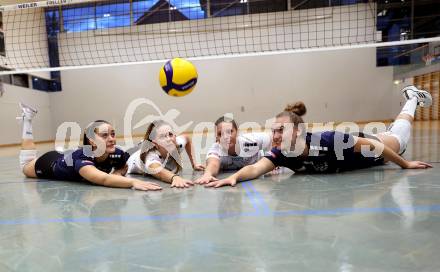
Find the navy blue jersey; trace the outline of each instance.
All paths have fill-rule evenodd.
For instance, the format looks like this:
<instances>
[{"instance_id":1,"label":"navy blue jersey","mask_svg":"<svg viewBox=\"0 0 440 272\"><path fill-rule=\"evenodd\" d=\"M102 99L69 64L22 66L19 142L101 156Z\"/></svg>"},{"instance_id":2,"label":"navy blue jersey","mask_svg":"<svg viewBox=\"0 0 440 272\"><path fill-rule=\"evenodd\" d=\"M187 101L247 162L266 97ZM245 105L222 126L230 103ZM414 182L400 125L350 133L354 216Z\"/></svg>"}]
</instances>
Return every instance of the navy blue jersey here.
<instances>
[{"instance_id":1,"label":"navy blue jersey","mask_svg":"<svg viewBox=\"0 0 440 272\"><path fill-rule=\"evenodd\" d=\"M120 149L116 148L115 153L109 154L105 161L97 162L95 158L86 155L82 148L80 148L70 154L60 154L60 157L56 161L53 167L53 173L55 178L61 180L83 180L79 173L80 169L85 166L90 165L94 166L98 169L106 173L110 173L114 169L119 169L124 167L129 157L129 154Z\"/></svg>"},{"instance_id":2,"label":"navy blue jersey","mask_svg":"<svg viewBox=\"0 0 440 272\"><path fill-rule=\"evenodd\" d=\"M307 156L288 156L278 149L274 148L266 154L265 158L269 159L275 166L281 166L289 168L295 172L318 173L332 173L342 171L358 169L384 164L384 157L364 156L359 152L354 152L354 139L352 135L333 131L326 131L318 133L307 133L305 141L309 151Z\"/></svg>"}]
</instances>

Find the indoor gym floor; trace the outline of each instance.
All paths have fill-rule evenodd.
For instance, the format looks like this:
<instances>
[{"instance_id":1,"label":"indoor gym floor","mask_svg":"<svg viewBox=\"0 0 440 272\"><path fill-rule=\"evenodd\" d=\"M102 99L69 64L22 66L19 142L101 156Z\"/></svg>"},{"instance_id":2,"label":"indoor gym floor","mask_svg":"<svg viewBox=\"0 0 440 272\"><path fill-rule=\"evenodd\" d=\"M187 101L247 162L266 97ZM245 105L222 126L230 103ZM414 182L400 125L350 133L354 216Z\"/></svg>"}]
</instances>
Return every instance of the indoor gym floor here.
<instances>
[{"instance_id":1,"label":"indoor gym floor","mask_svg":"<svg viewBox=\"0 0 440 272\"><path fill-rule=\"evenodd\" d=\"M234 188L208 189L198 186L188 189L171 189L165 184L162 192L146 192L107 188L72 182L25 179L20 173L17 156L19 147L0 149L0 271L243 271L440 271L440 231L440 122L415 122L412 142L405 156L410 159L422 160L433 163L434 168L429 170L402 170L393 165L331 175L293 175L287 172L240 184ZM185 170L184 175L190 179L201 174ZM39 150L49 150L51 145L40 145Z\"/></svg>"}]
</instances>

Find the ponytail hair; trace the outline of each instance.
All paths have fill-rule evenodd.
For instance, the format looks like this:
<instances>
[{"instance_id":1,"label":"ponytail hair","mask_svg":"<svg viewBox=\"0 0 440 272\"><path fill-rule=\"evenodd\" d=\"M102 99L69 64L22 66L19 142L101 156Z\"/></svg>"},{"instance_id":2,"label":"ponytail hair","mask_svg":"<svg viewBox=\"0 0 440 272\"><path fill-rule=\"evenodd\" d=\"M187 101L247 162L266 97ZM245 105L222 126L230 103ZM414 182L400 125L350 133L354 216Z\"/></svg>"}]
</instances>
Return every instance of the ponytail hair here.
<instances>
[{"instance_id":1,"label":"ponytail hair","mask_svg":"<svg viewBox=\"0 0 440 272\"><path fill-rule=\"evenodd\" d=\"M292 124L293 122L294 127L298 127L299 123L304 123L303 119L300 117L305 114L307 110L305 105L303 102L299 101L300 102L292 103L288 104L285 108L283 112L279 113L276 117L277 118L287 116L289 119Z\"/></svg>"},{"instance_id":2,"label":"ponytail hair","mask_svg":"<svg viewBox=\"0 0 440 272\"><path fill-rule=\"evenodd\" d=\"M306 106L305 105L302 101L299 101L294 103L290 103L285 107L284 111L288 112L292 112L299 116L302 116L306 114L307 110Z\"/></svg>"},{"instance_id":3,"label":"ponytail hair","mask_svg":"<svg viewBox=\"0 0 440 272\"><path fill-rule=\"evenodd\" d=\"M152 140L156 138L157 133L157 129L165 125L171 126L168 123L162 120L156 120L149 124L147 128L141 147L141 152L140 157L141 161L145 164L147 155L150 151L151 152L158 149L156 147L152 142ZM177 154L174 154L179 157L179 160L177 160L173 156L169 155L169 158L175 163L177 167L175 173L177 173L181 171L182 170L180 158L179 150L176 146Z\"/></svg>"}]
</instances>

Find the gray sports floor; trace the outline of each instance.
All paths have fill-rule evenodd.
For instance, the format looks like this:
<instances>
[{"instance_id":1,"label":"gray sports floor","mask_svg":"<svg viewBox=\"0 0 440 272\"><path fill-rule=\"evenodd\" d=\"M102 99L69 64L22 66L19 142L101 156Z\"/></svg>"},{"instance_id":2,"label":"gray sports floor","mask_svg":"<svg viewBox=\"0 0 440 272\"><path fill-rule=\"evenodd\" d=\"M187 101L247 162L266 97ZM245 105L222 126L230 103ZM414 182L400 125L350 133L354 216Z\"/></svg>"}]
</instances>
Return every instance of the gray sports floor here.
<instances>
[{"instance_id":1,"label":"gray sports floor","mask_svg":"<svg viewBox=\"0 0 440 272\"><path fill-rule=\"evenodd\" d=\"M236 188L206 189L200 186L185 190L166 187L162 192L145 192L99 187L81 183L25 179L19 171L17 155L18 148L0 149L0 271L242 271L440 271L440 159L439 122L417 122L415 126L413 140L405 156L412 159L424 160L435 164L431 170L402 170L394 165L332 175L293 175L288 171L249 182L241 183ZM200 175L187 170L183 173L188 179Z\"/></svg>"}]
</instances>

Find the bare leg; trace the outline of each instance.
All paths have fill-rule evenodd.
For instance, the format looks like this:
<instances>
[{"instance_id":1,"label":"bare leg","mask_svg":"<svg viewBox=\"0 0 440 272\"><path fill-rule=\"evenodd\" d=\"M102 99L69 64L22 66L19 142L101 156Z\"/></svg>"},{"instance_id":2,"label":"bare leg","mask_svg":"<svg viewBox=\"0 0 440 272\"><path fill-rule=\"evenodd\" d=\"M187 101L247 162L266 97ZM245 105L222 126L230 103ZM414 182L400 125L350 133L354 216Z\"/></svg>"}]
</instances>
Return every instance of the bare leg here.
<instances>
[{"instance_id":1,"label":"bare leg","mask_svg":"<svg viewBox=\"0 0 440 272\"><path fill-rule=\"evenodd\" d=\"M22 139L21 148L21 150L36 150L36 147L34 143L33 139Z\"/></svg>"},{"instance_id":2,"label":"bare leg","mask_svg":"<svg viewBox=\"0 0 440 272\"><path fill-rule=\"evenodd\" d=\"M23 169L22 171L25 176L29 178L37 178L37 176L35 170L35 163L37 159L33 159L33 160L24 165Z\"/></svg>"}]
</instances>

